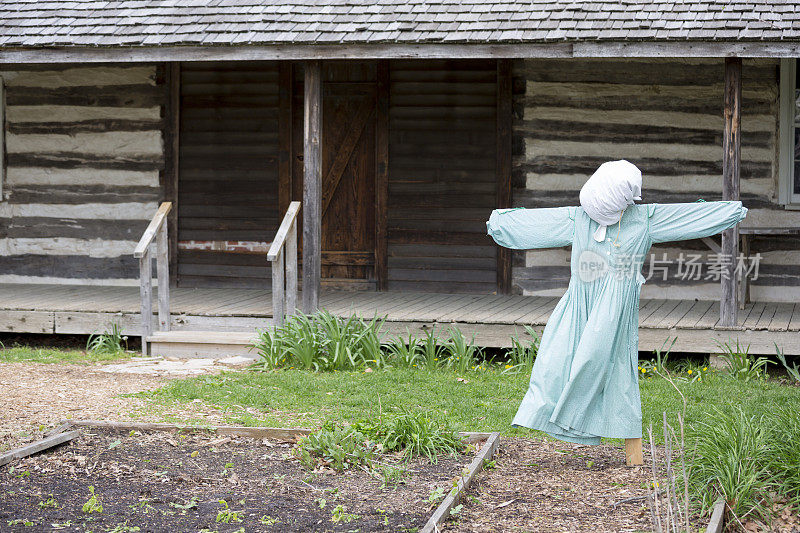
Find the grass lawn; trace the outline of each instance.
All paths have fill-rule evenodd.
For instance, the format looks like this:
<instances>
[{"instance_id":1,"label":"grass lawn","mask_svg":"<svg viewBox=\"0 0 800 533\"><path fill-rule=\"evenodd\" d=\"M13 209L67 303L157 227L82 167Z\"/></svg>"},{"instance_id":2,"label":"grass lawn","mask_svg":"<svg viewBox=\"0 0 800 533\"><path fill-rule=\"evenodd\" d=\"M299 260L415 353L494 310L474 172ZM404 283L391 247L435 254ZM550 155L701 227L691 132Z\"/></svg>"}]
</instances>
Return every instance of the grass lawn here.
<instances>
[{"instance_id":1,"label":"grass lawn","mask_svg":"<svg viewBox=\"0 0 800 533\"><path fill-rule=\"evenodd\" d=\"M122 360L130 358L134 354L126 352L106 353L77 350L66 350L51 348L34 348L22 346L17 346L9 348L4 348L0 347L0 362L10 363L15 362L57 363L84 364L89 364L101 362Z\"/></svg>"},{"instance_id":2,"label":"grass lawn","mask_svg":"<svg viewBox=\"0 0 800 533\"><path fill-rule=\"evenodd\" d=\"M424 409L444 419L460 431L499 431L507 435L526 435L530 431L510 427L510 423L526 390L529 378L527 374L505 375L493 370L460 374L444 370L393 369L373 372L314 372L298 370L280 370L264 372L234 372L177 380L158 390L140 394L160 404L168 405L199 399L220 409L230 424L277 426L317 426L324 420L353 421L377 416L381 410ZM675 383L687 400L686 423L703 419L713 406L726 411L738 405L747 414L763 414L780 405L800 410L800 388L769 381L741 382L712 371L700 382L679 382ZM677 414L683 410L682 398L668 381L657 378L640 380L644 431L652 422L655 436L660 441L662 412L666 411L670 422L677 428Z\"/></svg>"}]
</instances>

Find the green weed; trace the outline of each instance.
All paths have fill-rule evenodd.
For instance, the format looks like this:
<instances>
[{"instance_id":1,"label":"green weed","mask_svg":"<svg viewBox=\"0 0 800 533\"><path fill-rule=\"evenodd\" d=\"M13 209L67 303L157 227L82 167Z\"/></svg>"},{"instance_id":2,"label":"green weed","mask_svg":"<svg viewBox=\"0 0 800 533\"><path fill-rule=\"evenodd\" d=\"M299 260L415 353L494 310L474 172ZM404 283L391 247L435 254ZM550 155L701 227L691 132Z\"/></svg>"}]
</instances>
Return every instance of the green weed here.
<instances>
[{"instance_id":1,"label":"green weed","mask_svg":"<svg viewBox=\"0 0 800 533\"><path fill-rule=\"evenodd\" d=\"M340 504L335 507L332 512L331 522L336 523L349 523L360 518L360 516L356 514L346 512L347 507Z\"/></svg>"},{"instance_id":2,"label":"green weed","mask_svg":"<svg viewBox=\"0 0 800 533\"><path fill-rule=\"evenodd\" d=\"M233 522L235 523L242 522L242 516L243 511L234 511L230 509L227 501L222 499L217 501L225 507L222 510L218 511L215 521L218 523L223 523L228 524Z\"/></svg>"},{"instance_id":3,"label":"green weed","mask_svg":"<svg viewBox=\"0 0 800 533\"><path fill-rule=\"evenodd\" d=\"M117 323L112 323L103 333L90 335L86 348L88 352L100 354L118 354L127 351L127 341L128 337L122 334L121 326Z\"/></svg>"},{"instance_id":4,"label":"green weed","mask_svg":"<svg viewBox=\"0 0 800 533\"><path fill-rule=\"evenodd\" d=\"M99 499L99 498L95 492L94 486L89 486L90 497L86 503L82 507L82 511L87 514L95 513L103 513L103 508L102 504Z\"/></svg>"},{"instance_id":5,"label":"green weed","mask_svg":"<svg viewBox=\"0 0 800 533\"><path fill-rule=\"evenodd\" d=\"M800 365L794 363L790 366L787 362L785 356L775 342L776 355L778 359L784 367L789 375L796 383L800 383Z\"/></svg>"},{"instance_id":6,"label":"green weed","mask_svg":"<svg viewBox=\"0 0 800 533\"><path fill-rule=\"evenodd\" d=\"M767 376L766 366L771 362L765 357L754 357L749 354L749 344L746 348L742 348L737 340L734 347L733 344L716 342L723 352L719 355L724 363L728 374L740 381L749 382L756 380L765 380Z\"/></svg>"}]
</instances>

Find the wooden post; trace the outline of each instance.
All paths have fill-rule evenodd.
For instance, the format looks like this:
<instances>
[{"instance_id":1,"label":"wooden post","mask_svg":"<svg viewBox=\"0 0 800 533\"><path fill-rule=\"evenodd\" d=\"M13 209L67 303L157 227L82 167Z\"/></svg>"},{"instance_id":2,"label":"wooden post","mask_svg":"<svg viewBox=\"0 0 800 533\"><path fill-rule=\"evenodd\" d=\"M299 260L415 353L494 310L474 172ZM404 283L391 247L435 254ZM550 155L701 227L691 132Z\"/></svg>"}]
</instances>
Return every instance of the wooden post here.
<instances>
[{"instance_id":1,"label":"wooden post","mask_svg":"<svg viewBox=\"0 0 800 533\"><path fill-rule=\"evenodd\" d=\"M496 208L502 208L511 207L512 196L511 192L512 142L512 97L511 60L501 58L497 61L496 104ZM495 247L497 251L497 294L510 294L512 285L511 250L503 247Z\"/></svg>"},{"instance_id":2,"label":"wooden post","mask_svg":"<svg viewBox=\"0 0 800 533\"><path fill-rule=\"evenodd\" d=\"M643 465L642 438L630 438L625 440L625 446L626 466L636 466Z\"/></svg>"},{"instance_id":3,"label":"wooden post","mask_svg":"<svg viewBox=\"0 0 800 533\"><path fill-rule=\"evenodd\" d=\"M169 291L170 293L169 262L168 223L165 219L162 223L158 231L156 239L156 261L158 289L157 288L158 304L159 331L170 331L170 314Z\"/></svg>"},{"instance_id":4,"label":"wooden post","mask_svg":"<svg viewBox=\"0 0 800 533\"><path fill-rule=\"evenodd\" d=\"M284 305L285 300L284 285L284 249L280 248L277 253L277 257L272 261L271 276L272 277L273 323L274 327L279 327L283 325L285 312Z\"/></svg>"},{"instance_id":5,"label":"wooden post","mask_svg":"<svg viewBox=\"0 0 800 533\"><path fill-rule=\"evenodd\" d=\"M139 259L140 277L140 296L141 302L142 336L142 352L145 356L149 354L149 348L147 343L147 339L152 333L152 288L151 284L152 270L150 247L146 247Z\"/></svg>"},{"instance_id":6,"label":"wooden post","mask_svg":"<svg viewBox=\"0 0 800 533\"><path fill-rule=\"evenodd\" d=\"M296 314L297 302L297 282L298 278L297 265L297 224L295 220L292 224L288 234L285 246L285 262L286 280L285 278L286 304L285 313L290 316Z\"/></svg>"},{"instance_id":7,"label":"wooden post","mask_svg":"<svg viewBox=\"0 0 800 533\"><path fill-rule=\"evenodd\" d=\"M740 187L741 103L741 88L742 62L740 58L726 58L725 63L724 90L724 125L723 148L723 200L738 200ZM730 261L727 268L728 276L722 276L721 287L720 325L724 327L736 327L738 317L737 288L735 267L738 254L738 226L722 232L722 257Z\"/></svg>"},{"instance_id":8,"label":"wooden post","mask_svg":"<svg viewBox=\"0 0 800 533\"><path fill-rule=\"evenodd\" d=\"M304 97L304 152L303 211L303 280L303 312L309 314L318 311L321 279L321 202L322 170L321 151L322 117L321 64L318 59L305 62Z\"/></svg>"}]
</instances>

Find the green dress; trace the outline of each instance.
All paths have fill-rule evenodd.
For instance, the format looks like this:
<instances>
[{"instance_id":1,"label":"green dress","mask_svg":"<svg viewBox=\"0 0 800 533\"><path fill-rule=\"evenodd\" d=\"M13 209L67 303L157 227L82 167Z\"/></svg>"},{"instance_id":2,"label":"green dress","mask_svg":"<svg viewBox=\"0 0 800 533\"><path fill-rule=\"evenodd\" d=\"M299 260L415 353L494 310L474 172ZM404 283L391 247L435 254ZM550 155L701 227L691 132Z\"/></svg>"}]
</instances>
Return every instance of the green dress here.
<instances>
[{"instance_id":1,"label":"green dress","mask_svg":"<svg viewBox=\"0 0 800 533\"><path fill-rule=\"evenodd\" d=\"M608 227L605 241L597 242L591 237L598 226L580 207L527 209L523 208L494 210L487 224L488 234L501 246L516 249L528 249L571 246L571 275L568 287L547 322L533 369L528 390L512 424L543 431L561 440L586 444L600 444L600 437L633 438L642 436L641 402L638 381L638 322L640 289L645 280L640 271L652 244L711 236L735 225L746 216L747 210L738 200L671 204L634 204L625 209L620 223Z\"/></svg>"}]
</instances>

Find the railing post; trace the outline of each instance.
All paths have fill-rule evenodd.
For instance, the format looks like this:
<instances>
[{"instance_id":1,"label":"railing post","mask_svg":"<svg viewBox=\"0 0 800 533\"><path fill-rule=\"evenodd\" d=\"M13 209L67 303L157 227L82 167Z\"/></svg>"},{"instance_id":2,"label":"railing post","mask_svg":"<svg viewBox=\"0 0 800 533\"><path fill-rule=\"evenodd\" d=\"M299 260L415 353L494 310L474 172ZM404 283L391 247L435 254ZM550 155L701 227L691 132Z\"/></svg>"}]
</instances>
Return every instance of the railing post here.
<instances>
[{"instance_id":1,"label":"railing post","mask_svg":"<svg viewBox=\"0 0 800 533\"><path fill-rule=\"evenodd\" d=\"M142 316L142 351L143 355L149 355L149 348L147 343L147 339L152 333L152 288L151 283L152 273L151 254L148 246L139 258L140 276L141 318Z\"/></svg>"},{"instance_id":2,"label":"railing post","mask_svg":"<svg viewBox=\"0 0 800 533\"><path fill-rule=\"evenodd\" d=\"M297 259L297 225L295 219L288 233L285 250L286 278L286 307L285 311L288 316L294 315L296 311L297 301L297 282L298 278Z\"/></svg>"},{"instance_id":3,"label":"railing post","mask_svg":"<svg viewBox=\"0 0 800 533\"><path fill-rule=\"evenodd\" d=\"M276 258L272 262L272 269L271 278L272 276L273 323L275 327L283 326L284 322L284 251L282 247L278 250Z\"/></svg>"},{"instance_id":4,"label":"railing post","mask_svg":"<svg viewBox=\"0 0 800 533\"><path fill-rule=\"evenodd\" d=\"M169 284L169 262L168 233L167 220L164 219L157 234L156 242L157 250L156 254L158 291L158 305L159 331L170 331L170 325Z\"/></svg>"}]
</instances>

